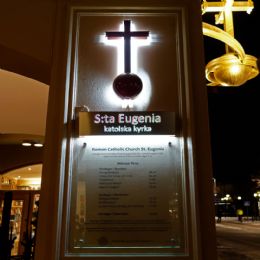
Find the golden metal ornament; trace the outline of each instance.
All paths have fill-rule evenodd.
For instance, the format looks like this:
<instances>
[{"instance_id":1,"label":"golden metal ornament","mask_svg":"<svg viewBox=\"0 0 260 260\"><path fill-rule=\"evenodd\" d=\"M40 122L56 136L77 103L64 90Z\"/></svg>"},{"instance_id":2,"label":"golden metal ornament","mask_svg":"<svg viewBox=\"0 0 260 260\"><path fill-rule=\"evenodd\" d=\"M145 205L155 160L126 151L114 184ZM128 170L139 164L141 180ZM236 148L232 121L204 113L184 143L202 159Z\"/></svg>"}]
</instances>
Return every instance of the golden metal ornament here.
<instances>
[{"instance_id":1,"label":"golden metal ornament","mask_svg":"<svg viewBox=\"0 0 260 260\"><path fill-rule=\"evenodd\" d=\"M226 46L226 54L211 61L206 65L206 77L209 82L208 86L241 86L247 81L257 76L259 72L257 65L257 58L251 55L247 55L239 42L234 37L233 14L234 11L245 11L250 14L254 6L252 0L244 1L225 0L218 2L208 2L204 0L201 6L203 14L207 12L220 12L215 17L215 24L224 24L224 30L212 25L203 22L203 34L205 35L224 42Z\"/></svg>"}]
</instances>

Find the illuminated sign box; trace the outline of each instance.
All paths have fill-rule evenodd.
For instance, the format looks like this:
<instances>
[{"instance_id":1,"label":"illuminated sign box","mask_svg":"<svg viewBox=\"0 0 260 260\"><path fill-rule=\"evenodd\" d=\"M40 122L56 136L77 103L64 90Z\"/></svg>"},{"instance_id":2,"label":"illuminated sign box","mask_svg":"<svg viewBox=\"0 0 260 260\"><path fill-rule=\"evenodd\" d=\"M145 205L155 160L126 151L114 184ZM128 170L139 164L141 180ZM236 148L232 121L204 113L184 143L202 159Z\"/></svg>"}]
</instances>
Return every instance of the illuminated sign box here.
<instances>
[{"instance_id":1,"label":"illuminated sign box","mask_svg":"<svg viewBox=\"0 0 260 260\"><path fill-rule=\"evenodd\" d=\"M147 7L141 11L132 9L118 12L111 10L77 9L73 10L71 33L72 49L71 58L72 116L75 120L69 167L72 180L70 188L68 224L65 240L68 254L79 256L122 256L185 255L188 241L188 216L185 185L188 166L183 159L187 157L181 121L185 117L186 105L186 80L184 74L186 68L183 59L187 54L183 52L182 45L186 38L183 34L183 11L177 8L153 8Z\"/></svg>"},{"instance_id":2,"label":"illuminated sign box","mask_svg":"<svg viewBox=\"0 0 260 260\"><path fill-rule=\"evenodd\" d=\"M99 135L175 135L175 113L171 112L115 112L83 112L79 111L78 114L78 136Z\"/></svg>"}]
</instances>

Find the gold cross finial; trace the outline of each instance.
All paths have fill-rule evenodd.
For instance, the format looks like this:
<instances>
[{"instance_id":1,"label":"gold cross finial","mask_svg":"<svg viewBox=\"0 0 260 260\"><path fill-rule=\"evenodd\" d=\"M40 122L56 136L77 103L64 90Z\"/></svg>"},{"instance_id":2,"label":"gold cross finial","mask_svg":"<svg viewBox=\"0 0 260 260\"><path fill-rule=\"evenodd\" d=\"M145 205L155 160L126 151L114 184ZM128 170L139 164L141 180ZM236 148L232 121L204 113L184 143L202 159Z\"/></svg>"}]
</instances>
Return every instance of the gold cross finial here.
<instances>
[{"instance_id":1,"label":"gold cross finial","mask_svg":"<svg viewBox=\"0 0 260 260\"><path fill-rule=\"evenodd\" d=\"M244 11L245 11L250 14L254 7L252 0L243 1L227 0L223 0L216 2L208 2L205 0L203 0L203 3L201 4L202 14L209 12L217 12L219 13L215 15L215 23L218 24L224 24L224 30L228 33L233 37L234 37L233 13L233 12Z\"/></svg>"},{"instance_id":2,"label":"gold cross finial","mask_svg":"<svg viewBox=\"0 0 260 260\"><path fill-rule=\"evenodd\" d=\"M203 0L203 2L201 5L202 10L202 14L206 13L207 12L221 12L225 10L225 8L226 4L230 5L229 0L223 0L211 2L207 2L207 0ZM231 9L233 12L236 11L245 11L250 14L254 7L253 1L251 0L243 1L239 1L231 0L232 2Z\"/></svg>"}]
</instances>

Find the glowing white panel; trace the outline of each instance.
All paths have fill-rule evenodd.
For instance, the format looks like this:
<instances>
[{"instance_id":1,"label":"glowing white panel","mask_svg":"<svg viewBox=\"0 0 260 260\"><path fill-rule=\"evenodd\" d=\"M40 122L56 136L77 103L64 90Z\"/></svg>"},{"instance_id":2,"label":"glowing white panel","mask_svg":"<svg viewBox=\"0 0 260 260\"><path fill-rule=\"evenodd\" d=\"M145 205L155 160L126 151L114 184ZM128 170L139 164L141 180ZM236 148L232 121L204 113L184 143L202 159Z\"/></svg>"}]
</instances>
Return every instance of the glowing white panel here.
<instances>
[{"instance_id":1,"label":"glowing white panel","mask_svg":"<svg viewBox=\"0 0 260 260\"><path fill-rule=\"evenodd\" d=\"M122 147L126 145L134 146L138 144L138 145L141 144L145 146L152 145L161 145L168 146L177 145L178 139L176 136L172 135L154 135L150 136L142 135L130 135L124 136L126 135L119 136L121 135L113 136L102 136L98 135L100 136L91 136L81 137L77 139L79 143L77 143L81 146L84 146L89 143L97 145L97 146L102 145L110 146L113 145L117 145L118 147Z\"/></svg>"},{"instance_id":2,"label":"glowing white panel","mask_svg":"<svg viewBox=\"0 0 260 260\"><path fill-rule=\"evenodd\" d=\"M159 244L166 246L178 248L179 244L175 241L181 235L177 232L173 232L173 225L179 225L180 220L172 216L178 209L169 205L169 201L173 200L172 196L179 193L176 169L176 162L179 160L177 152L178 148L178 139L172 136L89 136L89 137L77 139L80 151L77 165L78 173L78 179L80 184L85 183L86 201L83 209L85 222L84 228L85 232L85 240L81 242L83 247L102 246L106 247L129 246L149 247ZM109 226L109 230L105 231ZM124 235L122 238L122 231Z\"/></svg>"}]
</instances>

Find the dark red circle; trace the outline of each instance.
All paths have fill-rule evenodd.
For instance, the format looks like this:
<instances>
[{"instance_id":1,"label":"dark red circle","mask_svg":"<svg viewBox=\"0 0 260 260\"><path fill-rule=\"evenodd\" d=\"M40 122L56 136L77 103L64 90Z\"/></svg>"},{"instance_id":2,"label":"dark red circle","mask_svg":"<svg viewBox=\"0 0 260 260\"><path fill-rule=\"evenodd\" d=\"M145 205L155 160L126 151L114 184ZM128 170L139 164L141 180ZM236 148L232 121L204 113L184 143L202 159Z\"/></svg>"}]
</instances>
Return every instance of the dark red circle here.
<instances>
[{"instance_id":1,"label":"dark red circle","mask_svg":"<svg viewBox=\"0 0 260 260\"><path fill-rule=\"evenodd\" d=\"M136 74L130 73L124 73L119 75L115 78L115 79L113 83L113 88L116 94L123 99L134 99L142 90L143 85L141 80Z\"/></svg>"}]
</instances>

